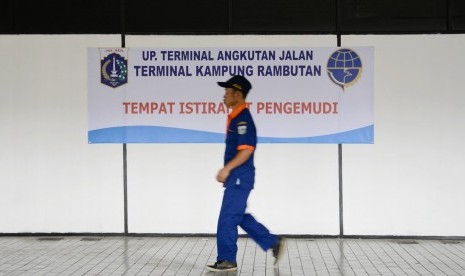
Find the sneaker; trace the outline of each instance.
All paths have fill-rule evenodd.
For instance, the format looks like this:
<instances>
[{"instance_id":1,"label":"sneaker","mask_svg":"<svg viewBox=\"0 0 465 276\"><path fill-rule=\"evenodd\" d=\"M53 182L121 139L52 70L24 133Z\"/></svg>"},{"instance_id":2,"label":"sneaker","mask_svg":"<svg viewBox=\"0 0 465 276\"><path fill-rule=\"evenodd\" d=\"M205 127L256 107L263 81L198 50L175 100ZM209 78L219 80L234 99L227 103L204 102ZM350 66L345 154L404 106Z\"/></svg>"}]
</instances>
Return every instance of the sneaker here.
<instances>
[{"instance_id":1,"label":"sneaker","mask_svg":"<svg viewBox=\"0 0 465 276\"><path fill-rule=\"evenodd\" d=\"M222 260L222 261L215 262L215 264L206 266L206 269L210 271L217 272L226 271L224 272L233 271L237 271L237 263L233 262L230 262L226 260Z\"/></svg>"},{"instance_id":2,"label":"sneaker","mask_svg":"<svg viewBox=\"0 0 465 276\"><path fill-rule=\"evenodd\" d=\"M285 239L281 237L278 237L278 241L276 245L273 248L272 253L273 251L273 256L275 259L274 265L277 265L279 262L280 261L285 249Z\"/></svg>"}]
</instances>

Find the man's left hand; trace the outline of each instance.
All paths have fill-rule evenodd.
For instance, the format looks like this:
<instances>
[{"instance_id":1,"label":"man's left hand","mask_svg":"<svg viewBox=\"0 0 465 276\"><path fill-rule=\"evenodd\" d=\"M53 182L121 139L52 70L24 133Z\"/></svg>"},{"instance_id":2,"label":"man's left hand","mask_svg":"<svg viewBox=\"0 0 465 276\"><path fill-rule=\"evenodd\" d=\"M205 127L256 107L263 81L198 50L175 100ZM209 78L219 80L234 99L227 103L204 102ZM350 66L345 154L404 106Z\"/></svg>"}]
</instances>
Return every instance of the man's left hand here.
<instances>
[{"instance_id":1,"label":"man's left hand","mask_svg":"<svg viewBox=\"0 0 465 276\"><path fill-rule=\"evenodd\" d=\"M218 182L223 183L225 182L228 177L230 173L230 171L228 169L224 168L222 168L218 173L216 178Z\"/></svg>"}]
</instances>

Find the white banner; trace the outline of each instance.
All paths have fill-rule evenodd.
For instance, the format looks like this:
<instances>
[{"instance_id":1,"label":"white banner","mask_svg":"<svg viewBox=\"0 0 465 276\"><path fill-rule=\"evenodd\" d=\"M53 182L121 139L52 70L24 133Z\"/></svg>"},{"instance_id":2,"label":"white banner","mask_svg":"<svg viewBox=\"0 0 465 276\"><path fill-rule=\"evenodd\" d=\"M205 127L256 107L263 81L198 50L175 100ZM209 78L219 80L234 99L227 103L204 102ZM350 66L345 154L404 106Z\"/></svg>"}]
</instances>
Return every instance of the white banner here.
<instances>
[{"instance_id":1,"label":"white banner","mask_svg":"<svg viewBox=\"0 0 465 276\"><path fill-rule=\"evenodd\" d=\"M302 48L88 48L88 112L89 126L88 137L89 143L224 143L227 111L222 101L225 90L217 85L218 81L226 81L233 75L244 75L252 84L252 88L246 100L255 121L260 143L374 143L373 91L374 87L374 49L370 47L339 48L323 47L317 48Z\"/></svg>"}]
</instances>

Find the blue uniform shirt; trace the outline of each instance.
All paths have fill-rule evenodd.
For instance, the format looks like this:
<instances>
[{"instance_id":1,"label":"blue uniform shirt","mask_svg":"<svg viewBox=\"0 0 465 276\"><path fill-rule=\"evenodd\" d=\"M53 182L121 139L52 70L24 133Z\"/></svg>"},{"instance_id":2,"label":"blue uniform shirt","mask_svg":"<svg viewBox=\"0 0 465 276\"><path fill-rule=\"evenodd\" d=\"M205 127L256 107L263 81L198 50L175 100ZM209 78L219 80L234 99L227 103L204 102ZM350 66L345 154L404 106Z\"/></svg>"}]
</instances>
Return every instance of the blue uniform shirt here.
<instances>
[{"instance_id":1,"label":"blue uniform shirt","mask_svg":"<svg viewBox=\"0 0 465 276\"><path fill-rule=\"evenodd\" d=\"M256 128L249 110L246 107L245 103L232 111L228 116L228 120L226 138L226 147L224 161L225 166L231 159L235 157L239 150L248 149L255 151L257 140ZM249 158L249 159L239 166L232 170L230 175L224 185L227 188L236 186L240 186L245 188L252 189L254 184L255 169L254 164L254 153Z\"/></svg>"}]
</instances>

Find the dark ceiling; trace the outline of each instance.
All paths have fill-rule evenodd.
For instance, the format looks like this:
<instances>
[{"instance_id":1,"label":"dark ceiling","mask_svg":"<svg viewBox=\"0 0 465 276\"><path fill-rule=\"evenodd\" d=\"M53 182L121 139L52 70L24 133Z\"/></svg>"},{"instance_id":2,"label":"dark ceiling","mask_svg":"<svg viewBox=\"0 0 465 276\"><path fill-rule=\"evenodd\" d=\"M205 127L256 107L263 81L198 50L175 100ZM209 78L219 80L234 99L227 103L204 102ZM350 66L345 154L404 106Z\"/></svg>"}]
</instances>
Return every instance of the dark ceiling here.
<instances>
[{"instance_id":1,"label":"dark ceiling","mask_svg":"<svg viewBox=\"0 0 465 276\"><path fill-rule=\"evenodd\" d=\"M0 34L117 34L121 33L134 34L350 34L445 33L465 33L465 0L289 0L171 0L167 1L145 0L33 0L0 0Z\"/></svg>"}]
</instances>

